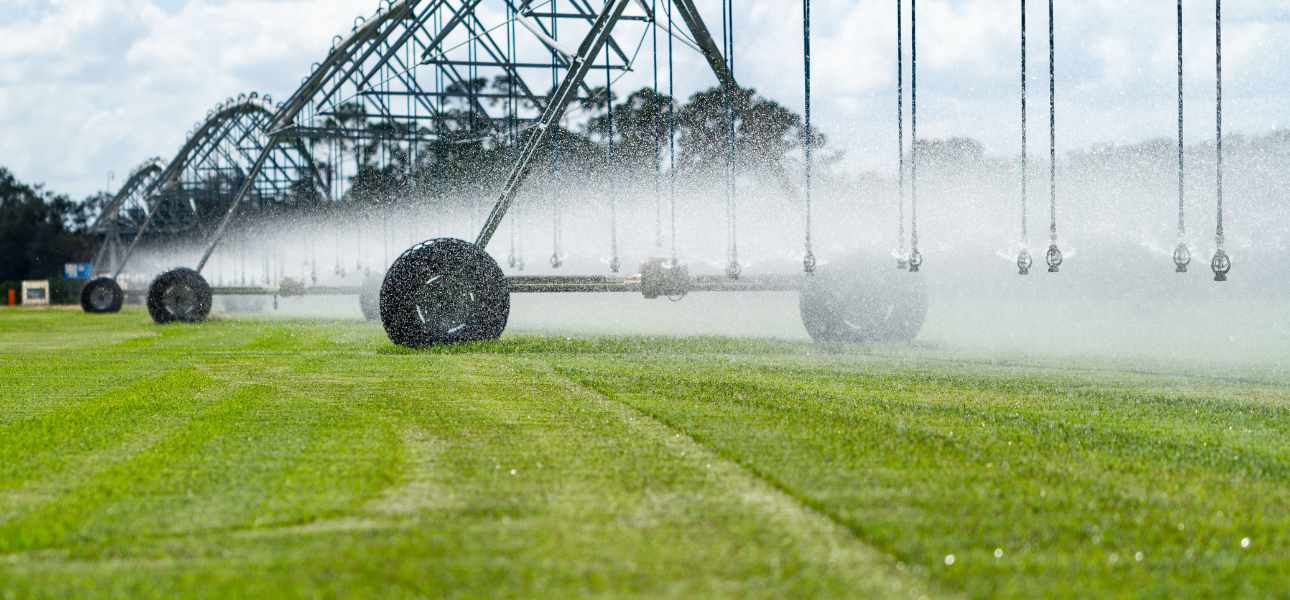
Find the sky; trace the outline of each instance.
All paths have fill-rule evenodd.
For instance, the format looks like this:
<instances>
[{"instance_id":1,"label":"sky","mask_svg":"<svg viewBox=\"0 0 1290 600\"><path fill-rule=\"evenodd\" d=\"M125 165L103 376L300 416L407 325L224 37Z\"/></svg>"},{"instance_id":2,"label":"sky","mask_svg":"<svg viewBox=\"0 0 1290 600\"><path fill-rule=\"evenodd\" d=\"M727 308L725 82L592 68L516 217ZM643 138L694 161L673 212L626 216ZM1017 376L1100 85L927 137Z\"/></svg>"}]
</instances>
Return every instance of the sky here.
<instances>
[{"instance_id":1,"label":"sky","mask_svg":"<svg viewBox=\"0 0 1290 600\"><path fill-rule=\"evenodd\" d=\"M377 0L0 0L0 164L22 178L77 197L119 185L132 168L151 157L173 155L191 126L224 98L253 90L286 99L328 48L334 34L348 32L355 16L373 12ZM1056 0L1058 151L1176 135L1175 3L1168 0ZM919 0L919 137L969 136L982 141L990 155L1011 156L1019 152L1019 2L1003 0ZM850 170L894 170L896 162L895 4L893 0L815 0L812 9L816 121ZM1290 125L1290 0L1229 1L1224 8L1225 128L1235 134L1259 134ZM801 3L790 0L735 0L737 75L743 84L798 111L803 106ZM1185 0L1187 118L1190 143L1212 138L1214 127L1214 1ZM1047 13L1045 4L1031 0L1029 8L1031 124L1040 129L1047 123ZM678 53L678 96L714 84L714 79L697 55ZM697 0L715 34L721 25L719 0ZM645 85L648 71L640 68L623 86ZM1031 152L1042 153L1046 136L1035 130Z\"/></svg>"}]
</instances>

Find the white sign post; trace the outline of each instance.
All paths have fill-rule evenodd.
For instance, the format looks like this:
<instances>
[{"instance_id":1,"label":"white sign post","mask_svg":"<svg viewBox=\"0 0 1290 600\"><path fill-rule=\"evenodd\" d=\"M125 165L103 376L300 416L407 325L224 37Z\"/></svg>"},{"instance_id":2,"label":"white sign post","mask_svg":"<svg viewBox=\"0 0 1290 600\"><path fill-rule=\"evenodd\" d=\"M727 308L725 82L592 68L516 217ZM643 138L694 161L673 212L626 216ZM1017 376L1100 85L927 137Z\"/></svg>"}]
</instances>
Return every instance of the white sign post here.
<instances>
[{"instance_id":1,"label":"white sign post","mask_svg":"<svg viewBox=\"0 0 1290 600\"><path fill-rule=\"evenodd\" d=\"M50 302L50 286L47 280L39 281L24 281L22 285L22 304L28 306L47 306Z\"/></svg>"}]
</instances>

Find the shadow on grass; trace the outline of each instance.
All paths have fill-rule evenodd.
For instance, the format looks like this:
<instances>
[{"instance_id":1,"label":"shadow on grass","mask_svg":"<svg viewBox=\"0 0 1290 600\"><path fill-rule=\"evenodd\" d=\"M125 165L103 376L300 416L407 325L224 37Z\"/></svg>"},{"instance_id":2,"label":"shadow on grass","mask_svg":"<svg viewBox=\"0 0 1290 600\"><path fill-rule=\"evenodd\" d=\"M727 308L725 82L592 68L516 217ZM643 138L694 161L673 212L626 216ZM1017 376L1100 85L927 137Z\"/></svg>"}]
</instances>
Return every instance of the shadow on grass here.
<instances>
[{"instance_id":1,"label":"shadow on grass","mask_svg":"<svg viewBox=\"0 0 1290 600\"><path fill-rule=\"evenodd\" d=\"M808 342L711 336L679 337L659 336L578 336L521 334L504 336L501 340L457 344L415 349L386 344L376 350L379 355L530 355L548 354L581 355L726 355L757 356L829 356L838 357L915 355L928 350L924 347L905 344L819 344Z\"/></svg>"},{"instance_id":2,"label":"shadow on grass","mask_svg":"<svg viewBox=\"0 0 1290 600\"><path fill-rule=\"evenodd\" d=\"M814 347L807 343L770 340L755 340L721 337L701 337L627 336L619 337L605 336L583 337L526 335L514 335L494 341L474 342L414 349L391 345L380 348L377 353L391 355L472 355L589 354L716 354L766 355L808 354L814 351Z\"/></svg>"}]
</instances>

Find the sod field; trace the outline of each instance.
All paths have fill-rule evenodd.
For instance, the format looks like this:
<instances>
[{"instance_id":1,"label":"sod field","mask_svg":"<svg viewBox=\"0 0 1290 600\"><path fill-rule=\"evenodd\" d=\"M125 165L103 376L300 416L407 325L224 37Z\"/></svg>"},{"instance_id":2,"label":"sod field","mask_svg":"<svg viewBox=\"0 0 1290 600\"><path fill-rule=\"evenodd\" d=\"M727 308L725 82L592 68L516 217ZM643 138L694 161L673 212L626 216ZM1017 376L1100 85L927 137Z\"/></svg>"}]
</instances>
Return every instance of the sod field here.
<instances>
[{"instance_id":1,"label":"sod field","mask_svg":"<svg viewBox=\"0 0 1290 600\"><path fill-rule=\"evenodd\" d=\"M418 352L394 348L377 325L351 321L218 320L204 325L157 327L137 308L113 315L0 309L0 598L89 596L130 598L215 597L936 597L1277 596L1290 587L1290 378L1277 368L1233 370L975 355L924 347L824 348L801 343L720 339L576 338L515 334L494 343Z\"/></svg>"}]
</instances>

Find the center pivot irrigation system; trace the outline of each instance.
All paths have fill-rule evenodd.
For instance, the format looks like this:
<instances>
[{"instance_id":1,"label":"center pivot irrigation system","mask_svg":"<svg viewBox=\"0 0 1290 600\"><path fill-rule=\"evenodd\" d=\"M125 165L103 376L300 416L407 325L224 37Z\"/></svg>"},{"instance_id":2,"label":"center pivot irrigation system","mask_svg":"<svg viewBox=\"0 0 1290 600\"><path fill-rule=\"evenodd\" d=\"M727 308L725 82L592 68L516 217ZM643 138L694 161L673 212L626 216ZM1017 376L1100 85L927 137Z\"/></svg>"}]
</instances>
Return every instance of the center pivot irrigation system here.
<instances>
[{"instance_id":1,"label":"center pivot irrigation system","mask_svg":"<svg viewBox=\"0 0 1290 600\"><path fill-rule=\"evenodd\" d=\"M735 100L741 93L734 74L734 0L722 0L722 44L718 46L693 0L516 0L514 0L387 0L371 18L357 18L348 37L336 36L331 49L288 100L276 106L257 98L233 100L209 114L169 164L150 161L132 175L95 227L106 240L95 265L109 264L112 275L91 281L82 297L87 312L119 310L123 291L116 281L135 247L149 229L200 234L208 239L194 267L170 270L155 278L146 293L149 312L157 323L202 321L210 314L213 294L358 294L367 317L380 318L392 342L411 347L497 338L507 325L511 293L629 292L678 299L692 292L755 291L800 291L803 322L813 338L823 341L909 340L917 335L927 311L927 297L921 278L896 275L861 258L836 260L818 269L811 238L814 132L812 125L810 0L802 2L805 122L802 134L804 246L802 274L742 276L738 256L735 220ZM671 191L672 254L644 261L636 275L620 275L616 206L611 198L612 275L507 276L486 249L534 172L543 154L560 156L559 127L570 105L607 99L612 112L612 84L635 68L646 39L652 40L654 93L660 93L660 36L665 40L668 107L655 142L655 171L661 177L664 152L675 160L676 126L672 64L675 44L700 53L727 97L728 151L726 198L729 261L724 276L692 276L676 254L676 191ZM280 278L276 287L211 287L201 273L248 203L280 203L307 196L338 202L348 184L336 163L320 171L309 150L377 142L393 149L381 156L381 167L415 165L424 144L461 138L462 131L509 140L515 157L490 213L473 241L438 237L412 246L390 264L382 281L351 288L307 286ZM896 0L898 136L900 148L898 270L919 273L924 263L918 239L918 144L913 144L906 162L904 9ZM1057 235L1055 42L1053 2L1048 0L1050 179L1050 228L1045 263L1054 274L1063 263ZM1022 222L1017 268L1025 276L1034 262L1026 246L1026 0L1021 0ZM1211 265L1216 280L1224 281L1232 265L1223 248L1222 215L1221 3L1216 1L1219 153L1217 250ZM909 0L909 111L913 139L917 142L917 0ZM1180 196L1178 247L1173 258L1179 273L1190 263ZM1179 180L1182 185L1182 6L1179 0ZM361 128L347 124L355 112L379 119L382 126ZM561 267L559 214L555 214L552 268ZM590 86L592 73L604 73L604 89ZM662 209L658 207L658 250L663 248ZM498 83L491 93L481 84L491 74ZM133 234L133 242L120 253L121 239ZM522 270L512 247L510 266Z\"/></svg>"},{"instance_id":2,"label":"center pivot irrigation system","mask_svg":"<svg viewBox=\"0 0 1290 600\"><path fill-rule=\"evenodd\" d=\"M181 148L168 163L153 158L138 167L101 212L92 229L104 238L92 264L92 272L104 274L84 286L81 299L84 310L92 313L117 312L125 297L119 279L144 238L164 251L172 251L185 240L208 233L217 219L228 213L234 192L244 190L258 209L272 203L286 203L321 194L327 185L308 147L298 138L284 139L282 143L271 144L268 129L274 110L271 97L250 93L226 100L207 114L205 119L189 131ZM257 158L264 161L259 170L251 168Z\"/></svg>"}]
</instances>

